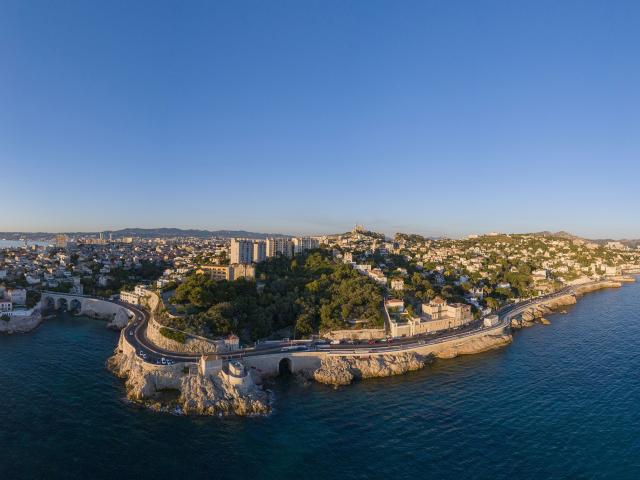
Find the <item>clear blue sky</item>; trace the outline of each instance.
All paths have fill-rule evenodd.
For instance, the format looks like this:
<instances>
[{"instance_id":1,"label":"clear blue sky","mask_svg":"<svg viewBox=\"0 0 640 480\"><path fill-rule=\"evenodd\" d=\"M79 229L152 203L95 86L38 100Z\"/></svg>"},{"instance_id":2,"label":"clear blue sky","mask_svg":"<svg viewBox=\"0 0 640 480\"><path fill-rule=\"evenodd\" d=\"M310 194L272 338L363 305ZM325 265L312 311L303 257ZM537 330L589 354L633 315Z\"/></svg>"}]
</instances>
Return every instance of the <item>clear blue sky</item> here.
<instances>
[{"instance_id":1,"label":"clear blue sky","mask_svg":"<svg viewBox=\"0 0 640 480\"><path fill-rule=\"evenodd\" d=\"M567 230L590 237L640 237L640 51L640 1L348 1L71 1L1 0L0 7L0 181L2 188L0 230L59 231L107 229L126 227L240 228L268 232L310 233L343 231L357 222L376 230L458 235L490 231Z\"/></svg>"}]
</instances>

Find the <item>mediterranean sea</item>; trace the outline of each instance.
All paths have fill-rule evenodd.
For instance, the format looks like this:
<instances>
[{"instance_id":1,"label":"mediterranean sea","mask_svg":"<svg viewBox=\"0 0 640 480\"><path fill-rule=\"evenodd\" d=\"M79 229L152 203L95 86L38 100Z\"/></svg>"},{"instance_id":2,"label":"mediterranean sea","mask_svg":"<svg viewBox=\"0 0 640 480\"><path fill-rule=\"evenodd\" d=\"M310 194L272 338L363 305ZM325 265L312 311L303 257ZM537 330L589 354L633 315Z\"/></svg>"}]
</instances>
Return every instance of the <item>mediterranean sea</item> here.
<instances>
[{"instance_id":1,"label":"mediterranean sea","mask_svg":"<svg viewBox=\"0 0 640 480\"><path fill-rule=\"evenodd\" d=\"M126 402L123 382L106 371L105 362L116 345L118 334L106 329L103 321L65 315L45 321L37 330L28 334L0 337L0 479L244 479L322 478L351 479L387 478L400 479L640 479L640 284L631 284L586 295L565 314L550 315L551 324L515 332L513 345L483 354L438 361L424 370L396 377L363 381L339 390L290 378L277 380L272 388L275 394L275 412L267 417L184 417L151 412Z\"/></svg>"},{"instance_id":2,"label":"mediterranean sea","mask_svg":"<svg viewBox=\"0 0 640 480\"><path fill-rule=\"evenodd\" d=\"M24 241L14 240L6 240L0 239L0 249L10 249L24 247L25 243ZM50 242L34 241L28 241L27 244L29 247L34 245L37 246L46 246L50 245Z\"/></svg>"}]
</instances>

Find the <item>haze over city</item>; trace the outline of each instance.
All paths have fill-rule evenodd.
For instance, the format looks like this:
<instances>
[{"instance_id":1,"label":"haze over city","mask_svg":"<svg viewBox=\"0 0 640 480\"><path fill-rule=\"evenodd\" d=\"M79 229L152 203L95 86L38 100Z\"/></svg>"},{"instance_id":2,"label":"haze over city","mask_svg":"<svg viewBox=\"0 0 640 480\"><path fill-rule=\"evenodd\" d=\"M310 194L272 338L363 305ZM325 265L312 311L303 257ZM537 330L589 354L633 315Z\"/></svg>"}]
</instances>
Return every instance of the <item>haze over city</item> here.
<instances>
[{"instance_id":1,"label":"haze over city","mask_svg":"<svg viewBox=\"0 0 640 480\"><path fill-rule=\"evenodd\" d=\"M515 232L564 230L590 238L639 238L637 193L640 61L636 51L640 38L638 2L403 2L390 10L387 2L31 2L9 1L0 5L0 53L4 72L0 79L0 160L4 208L0 231L90 231L135 227L178 227L311 234L347 231L357 222L377 231L457 236L493 231Z\"/></svg>"}]
</instances>

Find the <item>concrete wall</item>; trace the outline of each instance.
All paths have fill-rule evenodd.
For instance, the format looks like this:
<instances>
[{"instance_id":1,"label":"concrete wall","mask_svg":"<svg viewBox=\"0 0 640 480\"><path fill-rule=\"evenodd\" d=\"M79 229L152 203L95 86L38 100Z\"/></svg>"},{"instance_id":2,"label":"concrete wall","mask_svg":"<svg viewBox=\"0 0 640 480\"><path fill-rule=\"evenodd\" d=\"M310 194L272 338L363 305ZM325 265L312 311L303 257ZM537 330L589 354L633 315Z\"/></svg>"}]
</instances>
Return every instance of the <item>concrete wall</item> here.
<instances>
[{"instance_id":1,"label":"concrete wall","mask_svg":"<svg viewBox=\"0 0 640 480\"><path fill-rule=\"evenodd\" d=\"M284 358L288 358L291 363L292 372L298 372L304 370L314 370L319 368L321 360L326 354L325 352L284 352L269 355L249 356L242 358L242 362L246 365L248 369L256 369L261 375L270 376L275 376L279 374L279 367L280 361Z\"/></svg>"},{"instance_id":2,"label":"concrete wall","mask_svg":"<svg viewBox=\"0 0 640 480\"><path fill-rule=\"evenodd\" d=\"M379 329L371 329L349 330L350 329L342 330L335 330L323 334L323 337L333 340L349 339L354 340L372 340L381 339L386 337L385 328L381 328Z\"/></svg>"},{"instance_id":3,"label":"concrete wall","mask_svg":"<svg viewBox=\"0 0 640 480\"><path fill-rule=\"evenodd\" d=\"M198 353L205 354L216 353L218 350L218 346L215 341L205 339L202 337L196 337L188 334L184 344L166 337L160 333L160 328L168 328L174 330L169 327L165 327L152 318L148 323L146 333L149 340L159 347L167 350L184 353Z\"/></svg>"},{"instance_id":4,"label":"concrete wall","mask_svg":"<svg viewBox=\"0 0 640 480\"><path fill-rule=\"evenodd\" d=\"M267 355L242 357L242 362L250 369L256 369L263 376L275 376L279 374L279 363L284 358L288 358L291 363L292 372L298 372L306 370L312 371L320 367L321 361L325 356L352 357L393 356L401 352L413 352L423 356L432 355L442 358L454 357L458 355L475 353L493 348L510 342L511 337L509 331L509 327L500 326L488 329L472 334L433 344L426 344L404 349L396 349L386 352L377 350L370 353L367 349L340 350L336 352L328 351L298 352L284 352Z\"/></svg>"},{"instance_id":5,"label":"concrete wall","mask_svg":"<svg viewBox=\"0 0 640 480\"><path fill-rule=\"evenodd\" d=\"M68 295L52 293L43 293L39 306L43 309L47 304L47 299L51 300L55 309L59 309L65 303L68 309L75 305L79 304L80 308L78 313L84 315L109 321L108 327L123 328L135 316L133 312L122 306L112 302L89 297Z\"/></svg>"}]
</instances>

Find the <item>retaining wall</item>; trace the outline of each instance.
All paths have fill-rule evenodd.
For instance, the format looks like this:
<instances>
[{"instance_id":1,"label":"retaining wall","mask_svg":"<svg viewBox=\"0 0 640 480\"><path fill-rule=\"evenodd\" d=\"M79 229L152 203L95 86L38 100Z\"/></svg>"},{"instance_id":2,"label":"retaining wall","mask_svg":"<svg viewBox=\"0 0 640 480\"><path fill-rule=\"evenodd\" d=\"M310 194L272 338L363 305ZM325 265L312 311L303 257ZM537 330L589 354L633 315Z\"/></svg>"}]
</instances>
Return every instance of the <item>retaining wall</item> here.
<instances>
[{"instance_id":1,"label":"retaining wall","mask_svg":"<svg viewBox=\"0 0 640 480\"><path fill-rule=\"evenodd\" d=\"M377 329L341 330L336 330L325 333L321 336L333 340L349 339L354 340L378 340L386 337L386 333L384 328Z\"/></svg>"},{"instance_id":2,"label":"retaining wall","mask_svg":"<svg viewBox=\"0 0 640 480\"><path fill-rule=\"evenodd\" d=\"M166 328L178 332L180 331L161 325L152 317L147 324L146 334L148 339L153 343L159 347L166 350L183 353L198 353L207 354L219 352L219 347L215 341L205 339L202 337L196 337L185 333L186 337L185 343L180 342L166 337L160 333L160 328Z\"/></svg>"}]
</instances>

